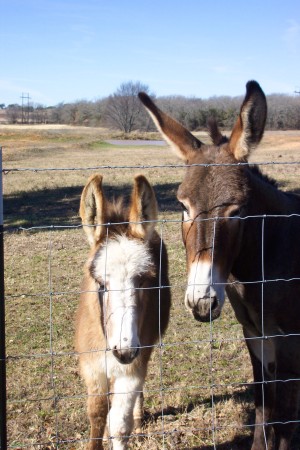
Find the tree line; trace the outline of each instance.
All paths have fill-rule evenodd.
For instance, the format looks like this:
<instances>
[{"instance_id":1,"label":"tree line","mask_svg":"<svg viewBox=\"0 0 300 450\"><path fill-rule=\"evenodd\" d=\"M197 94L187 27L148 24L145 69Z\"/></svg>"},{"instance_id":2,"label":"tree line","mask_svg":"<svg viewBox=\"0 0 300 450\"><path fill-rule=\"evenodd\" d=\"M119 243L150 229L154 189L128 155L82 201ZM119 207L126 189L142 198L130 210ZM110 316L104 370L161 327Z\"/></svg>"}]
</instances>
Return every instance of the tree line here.
<instances>
[{"instance_id":1,"label":"tree line","mask_svg":"<svg viewBox=\"0 0 300 450\"><path fill-rule=\"evenodd\" d=\"M126 133L137 130L144 131L154 131L153 122L145 111L137 96L139 91L143 91L154 97L148 86L139 82L130 82L122 83L112 95L94 101L80 100L69 103L61 103L57 105L48 107L39 104L26 106L26 110L24 115L24 108L17 104L7 106L0 104L5 113L7 122L11 124L25 122L36 124L60 124L115 128ZM220 127L226 129L231 129L237 117L242 100L242 96L233 97L225 96L217 96L206 99L180 96L166 96L156 98L157 105L174 117L192 131L206 129L208 118L215 117ZM271 130L288 129L300 129L300 95L295 96L283 94L273 94L267 96L268 108L268 116L266 128Z\"/></svg>"}]
</instances>

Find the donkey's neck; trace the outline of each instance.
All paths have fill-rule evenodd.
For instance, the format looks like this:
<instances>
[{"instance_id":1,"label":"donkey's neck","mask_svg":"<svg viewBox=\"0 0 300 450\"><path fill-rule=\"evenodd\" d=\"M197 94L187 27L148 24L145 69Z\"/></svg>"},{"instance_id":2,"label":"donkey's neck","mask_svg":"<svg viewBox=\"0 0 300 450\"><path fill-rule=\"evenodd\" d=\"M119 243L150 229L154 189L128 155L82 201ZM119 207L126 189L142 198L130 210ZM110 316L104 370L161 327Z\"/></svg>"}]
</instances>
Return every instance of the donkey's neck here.
<instances>
[{"instance_id":1,"label":"donkey's neck","mask_svg":"<svg viewBox=\"0 0 300 450\"><path fill-rule=\"evenodd\" d=\"M264 265L266 272L271 265L278 260L278 266L280 266L280 259L282 251L282 246L278 244L285 241L287 235L294 234L295 224L295 220L289 220L286 216L293 214L300 214L300 197L294 194L289 194L279 190L276 185L266 179L262 175L249 171L249 198L246 213L247 217L243 224L243 231L240 251L232 267L232 275L241 281L252 281L261 279L262 273L262 254L264 258Z\"/></svg>"},{"instance_id":2,"label":"donkey's neck","mask_svg":"<svg viewBox=\"0 0 300 450\"><path fill-rule=\"evenodd\" d=\"M275 183L273 183L263 176L256 172L250 170L249 175L250 195L247 214L250 215L260 215L277 214L281 215L299 213L300 211L300 196L293 194L286 193L278 189Z\"/></svg>"}]
</instances>

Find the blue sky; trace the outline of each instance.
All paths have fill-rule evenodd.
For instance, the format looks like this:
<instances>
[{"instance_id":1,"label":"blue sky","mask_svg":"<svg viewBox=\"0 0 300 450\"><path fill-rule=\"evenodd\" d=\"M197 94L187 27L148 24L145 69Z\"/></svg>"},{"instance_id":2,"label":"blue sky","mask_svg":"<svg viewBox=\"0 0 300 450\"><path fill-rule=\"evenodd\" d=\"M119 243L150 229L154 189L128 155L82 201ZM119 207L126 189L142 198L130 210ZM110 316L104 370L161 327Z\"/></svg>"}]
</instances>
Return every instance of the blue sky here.
<instances>
[{"instance_id":1,"label":"blue sky","mask_svg":"<svg viewBox=\"0 0 300 450\"><path fill-rule=\"evenodd\" d=\"M91 100L107 96L115 91L121 83L131 80L146 83L157 96L177 94L207 98L216 95L244 95L246 80L257 79L267 94L275 92L292 94L300 85L300 4L299 0L140 0L0 0L0 104L21 103L21 93L29 93L33 102L50 105L82 99Z\"/></svg>"}]
</instances>

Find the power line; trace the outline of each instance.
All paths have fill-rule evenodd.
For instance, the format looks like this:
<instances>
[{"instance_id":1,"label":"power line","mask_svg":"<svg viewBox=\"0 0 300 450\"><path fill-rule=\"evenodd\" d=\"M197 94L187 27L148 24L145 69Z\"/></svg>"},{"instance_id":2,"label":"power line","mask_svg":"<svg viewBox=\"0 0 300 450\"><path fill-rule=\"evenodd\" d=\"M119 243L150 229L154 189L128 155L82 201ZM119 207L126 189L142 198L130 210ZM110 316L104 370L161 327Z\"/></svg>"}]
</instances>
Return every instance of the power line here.
<instances>
[{"instance_id":1,"label":"power line","mask_svg":"<svg viewBox=\"0 0 300 450\"><path fill-rule=\"evenodd\" d=\"M27 123L29 123L29 100L31 99L28 92L27 94L22 93L21 100L22 98L22 124ZM27 104L23 101L27 100Z\"/></svg>"}]
</instances>

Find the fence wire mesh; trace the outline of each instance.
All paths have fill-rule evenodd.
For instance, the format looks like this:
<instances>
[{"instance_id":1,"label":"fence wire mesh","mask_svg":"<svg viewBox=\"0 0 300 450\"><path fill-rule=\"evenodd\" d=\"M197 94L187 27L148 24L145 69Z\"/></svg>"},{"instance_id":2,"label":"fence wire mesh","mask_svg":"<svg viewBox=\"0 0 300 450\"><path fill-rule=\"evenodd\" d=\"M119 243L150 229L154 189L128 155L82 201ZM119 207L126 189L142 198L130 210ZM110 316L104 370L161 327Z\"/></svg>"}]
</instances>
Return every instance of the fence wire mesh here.
<instances>
[{"instance_id":1,"label":"fence wire mesh","mask_svg":"<svg viewBox=\"0 0 300 450\"><path fill-rule=\"evenodd\" d=\"M78 304L83 268L88 257L88 248L77 213L81 189L76 187L72 192L61 192L62 209L46 202L21 211L13 210L14 220L7 223L5 235L5 259L7 334L8 448L23 448L64 449L83 448L89 439L89 426L86 413L87 393L78 373L78 355L74 350L74 317ZM257 383L261 388L263 403L266 386L276 383L300 382L299 378L265 380L264 359L261 365L261 381L254 383L251 363L241 328L227 299L220 319L205 324L196 322L184 308L186 281L185 251L181 242L181 215L175 201L177 181L176 176L167 187L168 195L164 195L164 179L156 191L161 212L155 227L168 249L172 305L170 322L167 331L154 346L144 388L145 410L142 428L137 435L133 433L130 439L131 448L168 449L240 449L249 447L255 423L253 399L253 389ZM83 171L81 187L85 184L87 172L96 171L103 173L105 185L106 172L126 171L126 180L131 178L133 170L148 170L164 178L166 171L174 168L182 173L183 166L170 164L144 165L109 165L81 168L4 168L3 173L10 177L25 172L30 174L32 185L36 174L51 172ZM261 307L262 335L245 337L248 342L257 341L264 355L264 345L272 339L287 339L299 336L297 332L270 335L265 330L263 321L265 316L264 292L266 284L300 282L300 277L264 277L264 251L261 256L261 277L247 282L261 287ZM262 241L265 237L265 220L300 217L296 214L276 215L239 216L241 222L260 218ZM127 186L118 186L113 179L107 193L128 194ZM298 167L300 162L260 162L268 167L276 165ZM49 179L43 182L39 179L39 194L47 196ZM69 224L63 209L70 199L73 208ZM122 393L108 389L105 395L109 406L113 397ZM114 437L108 432L104 443L111 449ZM214 231L211 245L214 253L216 225L223 217L214 220ZM14 196L10 194L6 207L10 214L10 204L18 194L16 186ZM38 209L43 210L49 208L44 221ZM229 286L240 284L235 280L222 283ZM262 422L255 425L266 427L263 407ZM300 437L296 436L295 449L299 447ZM161 290L167 287L160 283L156 289ZM109 352L107 348L90 352ZM292 416L288 422L299 422ZM265 437L265 449L269 445ZM68 185L67 177L62 183Z\"/></svg>"}]
</instances>

